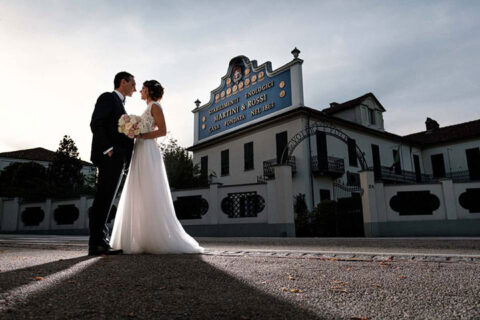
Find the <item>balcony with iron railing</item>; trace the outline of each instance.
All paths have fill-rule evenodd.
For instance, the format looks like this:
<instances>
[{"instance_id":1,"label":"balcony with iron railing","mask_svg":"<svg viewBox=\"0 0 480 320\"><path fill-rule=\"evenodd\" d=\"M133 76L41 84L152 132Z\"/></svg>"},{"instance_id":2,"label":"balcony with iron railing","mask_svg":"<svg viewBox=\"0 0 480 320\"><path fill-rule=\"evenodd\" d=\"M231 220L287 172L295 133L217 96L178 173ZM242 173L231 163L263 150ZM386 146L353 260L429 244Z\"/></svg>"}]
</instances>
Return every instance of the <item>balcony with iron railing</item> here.
<instances>
[{"instance_id":1,"label":"balcony with iron railing","mask_svg":"<svg viewBox=\"0 0 480 320\"><path fill-rule=\"evenodd\" d=\"M374 172L376 181L382 181L388 184L420 184L437 183L443 179L451 179L456 183L476 181L480 181L480 175L475 174L468 170L463 171L451 172L445 173L445 175L436 177L430 174L421 173L417 174L416 172L400 169L396 169L393 167L389 167L381 166L380 170L376 170L373 168L369 168Z\"/></svg>"},{"instance_id":2,"label":"balcony with iron railing","mask_svg":"<svg viewBox=\"0 0 480 320\"><path fill-rule=\"evenodd\" d=\"M318 155L316 155L311 157L311 169L314 176L328 176L336 179L342 176L345 172L344 159L341 158L331 157L330 156L325 159L319 159Z\"/></svg>"},{"instance_id":3,"label":"balcony with iron railing","mask_svg":"<svg viewBox=\"0 0 480 320\"><path fill-rule=\"evenodd\" d=\"M449 172L446 173L444 178L439 178L442 179L452 179L454 183L455 182L458 183L467 182L480 181L480 172L477 172L466 170L463 171Z\"/></svg>"},{"instance_id":4,"label":"balcony with iron railing","mask_svg":"<svg viewBox=\"0 0 480 320\"><path fill-rule=\"evenodd\" d=\"M277 165L278 163L277 159L271 159L263 162L263 176L269 179L273 179L275 178L273 166ZM296 161L295 156L290 156L287 161L287 164L292 167L292 174L296 173Z\"/></svg>"}]
</instances>

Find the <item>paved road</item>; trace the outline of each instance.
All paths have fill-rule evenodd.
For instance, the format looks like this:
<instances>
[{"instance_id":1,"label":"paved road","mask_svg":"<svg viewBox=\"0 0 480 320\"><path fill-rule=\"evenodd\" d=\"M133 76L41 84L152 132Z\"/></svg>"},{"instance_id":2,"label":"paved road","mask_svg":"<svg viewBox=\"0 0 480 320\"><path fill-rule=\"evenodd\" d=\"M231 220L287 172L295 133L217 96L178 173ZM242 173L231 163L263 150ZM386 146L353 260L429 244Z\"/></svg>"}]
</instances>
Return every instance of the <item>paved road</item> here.
<instances>
[{"instance_id":1,"label":"paved road","mask_svg":"<svg viewBox=\"0 0 480 320\"><path fill-rule=\"evenodd\" d=\"M385 239L381 240L361 239L296 239L199 239L209 253L202 255L125 255L109 257L87 257L85 238L72 237L0 236L0 319L69 319L73 318L142 319L152 318L165 319L441 319L480 319L480 260L478 260L478 239ZM411 256L378 255L379 248L385 252L410 250ZM343 249L350 251L360 248L355 254L347 254Z\"/></svg>"}]
</instances>

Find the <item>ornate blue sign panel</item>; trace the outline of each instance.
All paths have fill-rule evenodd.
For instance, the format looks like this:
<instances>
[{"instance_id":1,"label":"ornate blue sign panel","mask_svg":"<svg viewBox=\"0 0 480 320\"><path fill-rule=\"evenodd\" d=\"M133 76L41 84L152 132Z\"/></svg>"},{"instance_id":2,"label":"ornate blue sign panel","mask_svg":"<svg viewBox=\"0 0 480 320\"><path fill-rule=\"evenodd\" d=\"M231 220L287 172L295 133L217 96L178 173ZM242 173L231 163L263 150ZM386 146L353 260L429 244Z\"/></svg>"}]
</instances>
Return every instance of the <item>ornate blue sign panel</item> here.
<instances>
[{"instance_id":1,"label":"ornate blue sign panel","mask_svg":"<svg viewBox=\"0 0 480 320\"><path fill-rule=\"evenodd\" d=\"M221 85L211 93L210 102L194 111L198 113L196 126L198 141L209 138L252 121L276 112L292 105L292 85L290 68L281 68L275 72L271 71L270 62L257 67L255 61L250 62L245 56L232 59L226 76L223 77Z\"/></svg>"}]
</instances>

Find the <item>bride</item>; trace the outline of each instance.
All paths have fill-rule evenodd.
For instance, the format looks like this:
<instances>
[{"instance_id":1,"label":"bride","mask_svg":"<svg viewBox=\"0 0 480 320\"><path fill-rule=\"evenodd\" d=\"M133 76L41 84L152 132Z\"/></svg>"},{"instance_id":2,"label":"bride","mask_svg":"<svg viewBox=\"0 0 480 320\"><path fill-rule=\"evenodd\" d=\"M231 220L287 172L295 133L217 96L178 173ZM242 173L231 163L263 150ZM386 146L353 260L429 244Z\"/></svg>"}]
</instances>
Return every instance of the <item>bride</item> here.
<instances>
[{"instance_id":1,"label":"bride","mask_svg":"<svg viewBox=\"0 0 480 320\"><path fill-rule=\"evenodd\" d=\"M143 82L143 87L141 91L141 98L147 102L147 108L141 117L149 131L136 137L133 155L123 191L120 199L112 233L111 244L114 249L121 249L126 253L200 253L204 251L194 239L186 233L177 218L175 213L162 155L155 138L166 135L166 125L161 106L159 102L163 95L164 90L160 83L154 80Z\"/></svg>"}]
</instances>

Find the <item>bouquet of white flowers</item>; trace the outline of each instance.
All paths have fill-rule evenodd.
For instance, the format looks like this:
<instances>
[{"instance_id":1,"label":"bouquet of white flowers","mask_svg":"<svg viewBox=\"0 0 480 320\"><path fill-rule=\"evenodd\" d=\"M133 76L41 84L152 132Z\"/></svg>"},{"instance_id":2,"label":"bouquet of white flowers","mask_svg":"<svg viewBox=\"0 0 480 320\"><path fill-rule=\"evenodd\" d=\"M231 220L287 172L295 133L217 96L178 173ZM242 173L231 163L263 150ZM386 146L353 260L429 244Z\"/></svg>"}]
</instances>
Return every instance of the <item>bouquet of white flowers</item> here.
<instances>
[{"instance_id":1,"label":"bouquet of white flowers","mask_svg":"<svg viewBox=\"0 0 480 320\"><path fill-rule=\"evenodd\" d=\"M133 115L123 114L120 118L118 122L118 131L126 135L130 138L132 139L137 135L141 133L145 133L145 125L142 120L143 119L139 116Z\"/></svg>"}]
</instances>

